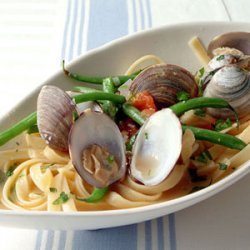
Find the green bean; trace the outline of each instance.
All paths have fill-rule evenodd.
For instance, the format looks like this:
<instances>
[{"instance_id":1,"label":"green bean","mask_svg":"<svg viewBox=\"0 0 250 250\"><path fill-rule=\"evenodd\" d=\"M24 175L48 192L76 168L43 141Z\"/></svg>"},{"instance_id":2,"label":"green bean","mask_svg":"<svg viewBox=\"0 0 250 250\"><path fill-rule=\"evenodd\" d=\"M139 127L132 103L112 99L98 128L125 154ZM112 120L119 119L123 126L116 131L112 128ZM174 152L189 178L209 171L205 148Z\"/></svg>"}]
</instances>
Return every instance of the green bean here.
<instances>
[{"instance_id":1,"label":"green bean","mask_svg":"<svg viewBox=\"0 0 250 250\"><path fill-rule=\"evenodd\" d=\"M113 119L114 119L117 112L117 108L115 104L111 101L104 101L102 105L102 107L105 113L106 113ZM113 95L116 91L116 90L114 86L113 82L111 78L105 78L103 81L103 92L108 93L112 93Z\"/></svg>"},{"instance_id":2,"label":"green bean","mask_svg":"<svg viewBox=\"0 0 250 250\"><path fill-rule=\"evenodd\" d=\"M127 143L126 144L126 150L128 151L132 151L132 149L138 134L138 132L137 132L132 136L131 137Z\"/></svg>"},{"instance_id":3,"label":"green bean","mask_svg":"<svg viewBox=\"0 0 250 250\"><path fill-rule=\"evenodd\" d=\"M86 93L75 96L73 98L77 104L82 102L91 101L104 100L108 100L118 104L121 104L125 102L126 100L125 96L108 93L100 92L94 92L92 93Z\"/></svg>"},{"instance_id":4,"label":"green bean","mask_svg":"<svg viewBox=\"0 0 250 250\"><path fill-rule=\"evenodd\" d=\"M124 113L133 120L140 125L144 125L142 124L144 123L146 119L142 117L141 112L136 108L130 104L126 103L124 103L122 107Z\"/></svg>"},{"instance_id":5,"label":"green bean","mask_svg":"<svg viewBox=\"0 0 250 250\"><path fill-rule=\"evenodd\" d=\"M64 62L63 60L62 63L62 67L65 74L71 78L78 81L86 82L96 84L102 84L104 79L108 77L89 76L81 75L69 72L69 71L65 69ZM139 71L132 73L134 74L128 75L112 76L111 78L114 83L115 86L118 87L120 86L130 79L134 79L141 71L140 69Z\"/></svg>"},{"instance_id":6,"label":"green bean","mask_svg":"<svg viewBox=\"0 0 250 250\"><path fill-rule=\"evenodd\" d=\"M91 194L88 198L82 198L76 197L77 200L86 202L91 203L97 202L101 200L105 196L108 191L108 187L104 187L106 188L94 188L93 192Z\"/></svg>"},{"instance_id":7,"label":"green bean","mask_svg":"<svg viewBox=\"0 0 250 250\"><path fill-rule=\"evenodd\" d=\"M83 93L91 93L98 92L102 92L104 91L92 88L81 86L76 86L72 89L75 91Z\"/></svg>"},{"instance_id":8,"label":"green bean","mask_svg":"<svg viewBox=\"0 0 250 250\"><path fill-rule=\"evenodd\" d=\"M200 108L208 107L215 108L227 108L233 111L234 112L237 123L238 123L238 116L235 110L234 109L228 102L221 98L203 97L198 97L189 100L177 103L169 107L174 113L178 116L189 110Z\"/></svg>"},{"instance_id":9,"label":"green bean","mask_svg":"<svg viewBox=\"0 0 250 250\"><path fill-rule=\"evenodd\" d=\"M34 112L32 113L17 123L8 129L0 133L0 146L4 144L11 139L15 137L23 132L33 125L36 124L37 120L37 114L38 113Z\"/></svg>"},{"instance_id":10,"label":"green bean","mask_svg":"<svg viewBox=\"0 0 250 250\"><path fill-rule=\"evenodd\" d=\"M224 134L214 131L203 129L198 128L190 126L182 125L182 128L184 132L186 129L190 129L194 134L196 139L199 140L206 140L216 144L218 144L231 148L239 150L243 149L246 145L244 142L236 137L226 134ZM124 104L123 105L123 112L140 125L142 125L145 121L145 120L141 115L140 111L131 105L130 105L126 103Z\"/></svg>"},{"instance_id":11,"label":"green bean","mask_svg":"<svg viewBox=\"0 0 250 250\"><path fill-rule=\"evenodd\" d=\"M195 138L198 140L205 140L213 143L222 145L233 149L242 150L247 144L241 140L234 136L227 134L225 134L218 132L210 130L198 128L191 126L182 125L182 128L184 132L186 129L190 129L194 134Z\"/></svg>"}]
</instances>

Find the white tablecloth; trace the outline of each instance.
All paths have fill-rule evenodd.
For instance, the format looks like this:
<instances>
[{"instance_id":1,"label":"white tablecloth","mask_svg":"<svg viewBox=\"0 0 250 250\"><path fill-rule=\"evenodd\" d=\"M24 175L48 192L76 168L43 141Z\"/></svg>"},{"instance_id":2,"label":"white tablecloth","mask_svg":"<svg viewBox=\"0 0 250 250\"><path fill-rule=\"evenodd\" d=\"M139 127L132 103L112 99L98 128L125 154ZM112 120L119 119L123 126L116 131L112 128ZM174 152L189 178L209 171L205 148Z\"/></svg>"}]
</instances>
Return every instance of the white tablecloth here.
<instances>
[{"instance_id":1,"label":"white tablecloth","mask_svg":"<svg viewBox=\"0 0 250 250\"><path fill-rule=\"evenodd\" d=\"M193 21L250 21L250 1L246 0L116 0L45 0L41 1L29 0L0 0L0 116L8 111L34 88L58 69L63 58L68 61L87 51L119 37L142 30L166 24ZM250 249L250 175L233 186L210 199L171 215L136 225L96 231L75 231L25 230L0 227L0 250L15 249L36 249L100 249L104 250L147 249L172 249L208 249L219 250Z\"/></svg>"}]
</instances>

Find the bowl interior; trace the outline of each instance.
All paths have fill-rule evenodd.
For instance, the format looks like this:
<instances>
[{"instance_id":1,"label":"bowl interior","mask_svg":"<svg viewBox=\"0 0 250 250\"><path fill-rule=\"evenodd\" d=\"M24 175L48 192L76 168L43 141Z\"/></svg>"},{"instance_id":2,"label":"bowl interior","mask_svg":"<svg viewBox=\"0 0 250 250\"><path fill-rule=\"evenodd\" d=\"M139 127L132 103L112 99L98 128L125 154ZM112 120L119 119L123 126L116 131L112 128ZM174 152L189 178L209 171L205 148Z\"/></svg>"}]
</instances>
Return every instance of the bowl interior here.
<instances>
[{"instance_id":1,"label":"bowl interior","mask_svg":"<svg viewBox=\"0 0 250 250\"><path fill-rule=\"evenodd\" d=\"M213 37L224 32L239 31L249 31L250 27L250 23L228 23L220 22L218 23L200 23L182 24L167 26L142 32L135 35L120 39L88 53L78 58L66 66L70 71L88 75L110 75L123 74L126 70L135 60L144 55L149 54L154 54L161 57L168 63L180 65L188 69L193 73L201 67L198 61L188 45L188 41L194 36L198 36L204 44L206 46ZM0 211L0 219L3 225L12 226L17 226L29 228L78 229L94 229L135 223L153 218L176 211L194 204L220 191L245 175L249 170L249 162L243 168L234 172L233 176L221 181L210 187L193 194L167 202L142 208L117 210L117 211L83 212L75 213L58 213L38 212ZM0 123L1 130L5 129L25 116L36 109L36 101L40 86L17 106L13 111L1 118ZM80 83L68 78L60 71L42 84L55 85L69 91L74 86L80 85ZM61 220L61 215L68 221L66 226Z\"/></svg>"}]
</instances>

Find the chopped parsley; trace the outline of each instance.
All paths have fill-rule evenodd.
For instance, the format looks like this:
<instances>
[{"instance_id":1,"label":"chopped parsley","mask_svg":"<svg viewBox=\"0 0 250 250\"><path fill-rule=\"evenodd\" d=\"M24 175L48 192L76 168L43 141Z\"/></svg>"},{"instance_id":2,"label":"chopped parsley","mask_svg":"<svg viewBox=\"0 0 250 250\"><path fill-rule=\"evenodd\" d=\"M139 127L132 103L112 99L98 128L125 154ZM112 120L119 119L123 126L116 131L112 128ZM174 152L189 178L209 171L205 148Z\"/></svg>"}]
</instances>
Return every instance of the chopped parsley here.
<instances>
[{"instance_id":1,"label":"chopped parsley","mask_svg":"<svg viewBox=\"0 0 250 250\"><path fill-rule=\"evenodd\" d=\"M201 117L205 117L206 115L206 111L203 109L195 109L194 112L195 115Z\"/></svg>"},{"instance_id":2,"label":"chopped parsley","mask_svg":"<svg viewBox=\"0 0 250 250\"><path fill-rule=\"evenodd\" d=\"M219 163L219 169L222 170L227 170L228 165L224 163Z\"/></svg>"},{"instance_id":3,"label":"chopped parsley","mask_svg":"<svg viewBox=\"0 0 250 250\"><path fill-rule=\"evenodd\" d=\"M6 171L6 176L9 177L13 175L14 171L17 166L17 164L13 164L15 165L10 166L7 172Z\"/></svg>"},{"instance_id":4,"label":"chopped parsley","mask_svg":"<svg viewBox=\"0 0 250 250\"><path fill-rule=\"evenodd\" d=\"M181 91L177 93L176 96L177 100L180 101L186 101L190 98L190 94L184 91Z\"/></svg>"},{"instance_id":5,"label":"chopped parsley","mask_svg":"<svg viewBox=\"0 0 250 250\"><path fill-rule=\"evenodd\" d=\"M221 55L217 57L216 60L219 61L223 60L225 57L225 55Z\"/></svg>"},{"instance_id":6,"label":"chopped parsley","mask_svg":"<svg viewBox=\"0 0 250 250\"><path fill-rule=\"evenodd\" d=\"M195 159L198 161L203 163L207 163L208 162L204 154L202 153Z\"/></svg>"},{"instance_id":7,"label":"chopped parsley","mask_svg":"<svg viewBox=\"0 0 250 250\"><path fill-rule=\"evenodd\" d=\"M16 140L16 145L19 146L21 144L17 141Z\"/></svg>"},{"instance_id":8,"label":"chopped parsley","mask_svg":"<svg viewBox=\"0 0 250 250\"><path fill-rule=\"evenodd\" d=\"M79 117L77 112L75 110L73 113L73 121L76 121L78 118Z\"/></svg>"},{"instance_id":9,"label":"chopped parsley","mask_svg":"<svg viewBox=\"0 0 250 250\"><path fill-rule=\"evenodd\" d=\"M68 196L65 192L61 192L59 197L53 202L53 205L59 205L65 203L69 200L69 194Z\"/></svg>"},{"instance_id":10,"label":"chopped parsley","mask_svg":"<svg viewBox=\"0 0 250 250\"><path fill-rule=\"evenodd\" d=\"M208 150L204 150L197 158L196 156L196 160L203 163L207 163L209 161L207 160L212 160L212 157L209 151Z\"/></svg>"},{"instance_id":11,"label":"chopped parsley","mask_svg":"<svg viewBox=\"0 0 250 250\"><path fill-rule=\"evenodd\" d=\"M198 72L198 76L199 78L203 77L203 76L205 72L205 68L203 66Z\"/></svg>"},{"instance_id":12,"label":"chopped parsley","mask_svg":"<svg viewBox=\"0 0 250 250\"><path fill-rule=\"evenodd\" d=\"M144 135L146 140L150 139L149 138L149 136L147 132L146 131Z\"/></svg>"},{"instance_id":13,"label":"chopped parsley","mask_svg":"<svg viewBox=\"0 0 250 250\"><path fill-rule=\"evenodd\" d=\"M50 192L54 193L57 192L57 189L53 187L51 187L49 188Z\"/></svg>"},{"instance_id":14,"label":"chopped parsley","mask_svg":"<svg viewBox=\"0 0 250 250\"><path fill-rule=\"evenodd\" d=\"M228 117L226 120L218 119L215 124L214 130L216 131L220 131L230 127L232 126L232 123L230 119Z\"/></svg>"},{"instance_id":15,"label":"chopped parsley","mask_svg":"<svg viewBox=\"0 0 250 250\"><path fill-rule=\"evenodd\" d=\"M106 159L110 165L111 164L114 162L114 156L113 155L109 155Z\"/></svg>"}]
</instances>

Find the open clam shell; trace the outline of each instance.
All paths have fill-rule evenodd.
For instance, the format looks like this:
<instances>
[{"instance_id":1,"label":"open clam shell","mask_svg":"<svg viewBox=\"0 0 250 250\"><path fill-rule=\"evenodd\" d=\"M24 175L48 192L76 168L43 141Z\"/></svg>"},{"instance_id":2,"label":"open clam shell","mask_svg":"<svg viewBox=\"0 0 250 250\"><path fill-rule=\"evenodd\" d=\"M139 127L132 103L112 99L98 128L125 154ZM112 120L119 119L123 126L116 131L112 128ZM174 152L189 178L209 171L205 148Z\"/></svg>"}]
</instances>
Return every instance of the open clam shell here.
<instances>
[{"instance_id":1,"label":"open clam shell","mask_svg":"<svg viewBox=\"0 0 250 250\"><path fill-rule=\"evenodd\" d=\"M145 185L151 186L156 185L163 181L170 173L174 167L179 157L182 146L182 131L180 122L178 118L171 109L165 108L153 114L144 124L140 129L133 148L131 166L131 175Z\"/></svg>"},{"instance_id":2,"label":"open clam shell","mask_svg":"<svg viewBox=\"0 0 250 250\"><path fill-rule=\"evenodd\" d=\"M50 147L60 151L68 151L68 135L71 127L73 123L73 113L76 112L76 108L75 104L67 93L55 86L47 85L41 88L38 98L37 103L37 123L40 135Z\"/></svg>"},{"instance_id":3,"label":"open clam shell","mask_svg":"<svg viewBox=\"0 0 250 250\"><path fill-rule=\"evenodd\" d=\"M246 55L250 55L250 33L248 32L230 32L218 36L216 37L209 43L208 48L208 53L210 57L213 57L214 55L213 51L218 48L225 47L233 48L239 50L245 54Z\"/></svg>"},{"instance_id":4,"label":"open clam shell","mask_svg":"<svg viewBox=\"0 0 250 250\"><path fill-rule=\"evenodd\" d=\"M248 72L242 69L236 65L226 65L215 73L206 87L203 95L209 97L217 97L222 98L229 102L230 105L235 109L238 114L239 118L244 118L250 114L250 77ZM212 115L219 118L228 118L234 119L234 115L232 111L227 109L221 110L209 108L208 112Z\"/></svg>"},{"instance_id":5,"label":"open clam shell","mask_svg":"<svg viewBox=\"0 0 250 250\"><path fill-rule=\"evenodd\" d=\"M189 93L190 97L195 97L198 92L198 88L194 78L192 74L185 69L181 67L176 65L166 64L158 64L147 68L140 73L133 81L130 87L131 95L135 95L140 92L144 91L148 91L152 96L158 109L165 108L172 105L176 103L177 99L176 94L182 91Z\"/></svg>"},{"instance_id":6,"label":"open clam shell","mask_svg":"<svg viewBox=\"0 0 250 250\"><path fill-rule=\"evenodd\" d=\"M87 110L79 117L72 127L69 137L69 150L72 162L80 176L90 184L99 188L108 186L124 176L126 169L126 161L124 141L119 129L113 120L105 114L89 110Z\"/></svg>"}]
</instances>

